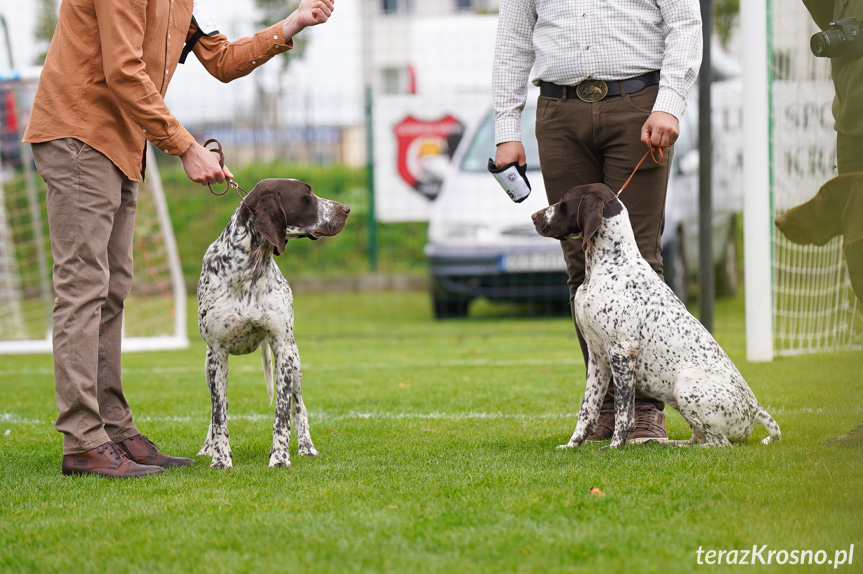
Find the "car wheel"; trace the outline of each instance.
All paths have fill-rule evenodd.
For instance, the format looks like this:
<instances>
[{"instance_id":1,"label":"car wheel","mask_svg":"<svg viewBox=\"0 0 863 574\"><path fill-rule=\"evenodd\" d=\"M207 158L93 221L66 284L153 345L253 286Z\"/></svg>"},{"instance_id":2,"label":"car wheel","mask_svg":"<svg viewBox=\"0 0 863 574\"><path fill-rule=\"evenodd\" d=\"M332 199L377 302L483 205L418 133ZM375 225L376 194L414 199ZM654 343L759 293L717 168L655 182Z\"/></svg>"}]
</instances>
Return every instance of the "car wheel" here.
<instances>
[{"instance_id":1,"label":"car wheel","mask_svg":"<svg viewBox=\"0 0 863 574\"><path fill-rule=\"evenodd\" d=\"M716 295L720 297L724 297L732 296L736 293L738 284L739 276L737 266L736 232L734 226L732 226L726 243L723 261L720 262L716 269Z\"/></svg>"},{"instance_id":2,"label":"car wheel","mask_svg":"<svg viewBox=\"0 0 863 574\"><path fill-rule=\"evenodd\" d=\"M462 318L466 317L468 313L469 299L461 298L450 295L439 295L435 294L432 298L434 317L439 320L451 318Z\"/></svg>"}]
</instances>

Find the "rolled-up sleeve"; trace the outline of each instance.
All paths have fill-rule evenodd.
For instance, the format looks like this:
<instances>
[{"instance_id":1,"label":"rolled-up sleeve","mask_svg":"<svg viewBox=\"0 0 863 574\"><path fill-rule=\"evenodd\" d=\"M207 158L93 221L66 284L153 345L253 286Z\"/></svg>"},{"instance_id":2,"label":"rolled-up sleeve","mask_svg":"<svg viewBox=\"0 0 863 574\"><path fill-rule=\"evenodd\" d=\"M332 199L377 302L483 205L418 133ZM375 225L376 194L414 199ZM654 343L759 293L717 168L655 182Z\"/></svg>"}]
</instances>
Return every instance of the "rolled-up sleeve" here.
<instances>
[{"instance_id":1,"label":"rolled-up sleeve","mask_svg":"<svg viewBox=\"0 0 863 574\"><path fill-rule=\"evenodd\" d=\"M282 32L282 24L278 23L247 37L231 42L222 34L201 37L192 50L200 62L211 75L222 82L228 82L246 75L272 58L293 48L293 40L284 36ZM195 31L193 26L190 35Z\"/></svg>"}]
</instances>

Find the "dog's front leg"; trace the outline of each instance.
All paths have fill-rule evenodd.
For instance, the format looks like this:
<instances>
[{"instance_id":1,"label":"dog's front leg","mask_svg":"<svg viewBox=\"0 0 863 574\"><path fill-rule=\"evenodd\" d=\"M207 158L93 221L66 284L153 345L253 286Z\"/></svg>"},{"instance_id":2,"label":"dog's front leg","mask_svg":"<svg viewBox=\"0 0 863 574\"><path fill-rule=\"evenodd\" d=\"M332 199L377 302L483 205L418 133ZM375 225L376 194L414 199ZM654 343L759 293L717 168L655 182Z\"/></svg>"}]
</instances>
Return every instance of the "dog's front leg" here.
<instances>
[{"instance_id":1,"label":"dog's front leg","mask_svg":"<svg viewBox=\"0 0 863 574\"><path fill-rule=\"evenodd\" d=\"M272 342L271 346L275 355L276 369L276 407L273 431L273 440L269 463L269 467L290 467L289 447L291 431L291 422L290 418L293 374L293 365L290 359L291 350L290 345L284 342Z\"/></svg>"},{"instance_id":2,"label":"dog's front leg","mask_svg":"<svg viewBox=\"0 0 863 574\"><path fill-rule=\"evenodd\" d=\"M228 366L228 354L226 349L222 347L214 348L208 345L205 366L206 376L211 398L211 420L206 440L198 454L212 457L211 467L225 469L232 467L232 454L229 442L229 433L226 420L228 404L226 396L227 390Z\"/></svg>"},{"instance_id":3,"label":"dog's front leg","mask_svg":"<svg viewBox=\"0 0 863 574\"><path fill-rule=\"evenodd\" d=\"M606 448L617 448L625 444L628 434L634 427L635 366L639 348L637 343L624 341L609 345L610 365L615 384L615 427L611 442Z\"/></svg>"},{"instance_id":4,"label":"dog's front leg","mask_svg":"<svg viewBox=\"0 0 863 574\"><path fill-rule=\"evenodd\" d=\"M291 345L293 351L291 355L291 359L294 363L292 369L293 378L292 393L292 416L296 427L298 439L298 451L300 455L307 456L318 456L318 452L313 445L310 433L307 411L302 398L302 373L298 349L294 340L292 338Z\"/></svg>"},{"instance_id":5,"label":"dog's front leg","mask_svg":"<svg viewBox=\"0 0 863 574\"><path fill-rule=\"evenodd\" d=\"M583 444L593 431L598 421L602 403L608 387L611 375L610 369L597 356L590 348L589 353L586 386L584 396L579 411L577 424L572 436L567 444L558 446L557 449L571 448Z\"/></svg>"}]
</instances>

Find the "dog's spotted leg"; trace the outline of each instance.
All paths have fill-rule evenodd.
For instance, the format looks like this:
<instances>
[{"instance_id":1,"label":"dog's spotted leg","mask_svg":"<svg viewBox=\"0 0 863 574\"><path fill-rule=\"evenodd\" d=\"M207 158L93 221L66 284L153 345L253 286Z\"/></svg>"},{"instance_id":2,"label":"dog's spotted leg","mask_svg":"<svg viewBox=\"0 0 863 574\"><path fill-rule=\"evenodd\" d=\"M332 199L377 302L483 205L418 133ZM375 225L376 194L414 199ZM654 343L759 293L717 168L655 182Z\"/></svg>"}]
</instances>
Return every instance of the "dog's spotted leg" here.
<instances>
[{"instance_id":1,"label":"dog's spotted leg","mask_svg":"<svg viewBox=\"0 0 863 574\"><path fill-rule=\"evenodd\" d=\"M557 449L571 448L583 444L593 431L598 421L602 403L606 394L611 377L611 372L608 366L604 363L591 351L589 354L586 386L578 416L577 424L572 436L567 444L558 446Z\"/></svg>"},{"instance_id":2,"label":"dog's spotted leg","mask_svg":"<svg viewBox=\"0 0 863 574\"><path fill-rule=\"evenodd\" d=\"M300 455L307 456L318 456L318 452L313 445L310 433L307 411L302 396L302 373L298 349L295 342L292 339L291 344L294 352L291 354L291 360L296 362L292 367L293 378L292 395L292 417L296 426L298 441L298 451Z\"/></svg>"},{"instance_id":3,"label":"dog's spotted leg","mask_svg":"<svg viewBox=\"0 0 863 574\"><path fill-rule=\"evenodd\" d=\"M229 442L229 433L227 425L227 402L228 354L225 348L213 348L208 346L205 367L207 381L211 396L211 420L206 440L198 454L212 457L211 467L225 469L232 467L232 454Z\"/></svg>"},{"instance_id":4,"label":"dog's spotted leg","mask_svg":"<svg viewBox=\"0 0 863 574\"><path fill-rule=\"evenodd\" d=\"M628 434L635 427L634 414L635 366L639 348L636 342L623 341L613 343L608 346L611 370L615 381L615 427L611 442L606 448L617 448L625 444Z\"/></svg>"},{"instance_id":5,"label":"dog's spotted leg","mask_svg":"<svg viewBox=\"0 0 863 574\"><path fill-rule=\"evenodd\" d=\"M276 409L273 430L273 440L269 463L269 467L291 467L289 448L291 430L291 422L290 418L293 374L293 370L290 358L291 349L289 345L285 343L273 344L273 350L276 360Z\"/></svg>"}]
</instances>

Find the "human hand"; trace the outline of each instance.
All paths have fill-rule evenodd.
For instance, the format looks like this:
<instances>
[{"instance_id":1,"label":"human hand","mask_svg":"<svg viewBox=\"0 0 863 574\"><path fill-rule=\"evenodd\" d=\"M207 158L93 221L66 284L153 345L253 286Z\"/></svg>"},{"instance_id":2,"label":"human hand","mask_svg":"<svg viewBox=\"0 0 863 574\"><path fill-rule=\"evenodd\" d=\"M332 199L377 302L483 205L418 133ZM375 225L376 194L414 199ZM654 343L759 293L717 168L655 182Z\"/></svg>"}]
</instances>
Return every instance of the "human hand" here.
<instances>
[{"instance_id":1,"label":"human hand","mask_svg":"<svg viewBox=\"0 0 863 574\"><path fill-rule=\"evenodd\" d=\"M499 168L515 161L520 165L526 165L526 156L523 144L519 141L512 141L508 142L503 142L497 145L495 157L495 165Z\"/></svg>"},{"instance_id":2,"label":"human hand","mask_svg":"<svg viewBox=\"0 0 863 574\"><path fill-rule=\"evenodd\" d=\"M651 147L666 147L674 144L679 135L679 122L676 117L666 112L657 111L651 113L641 130L641 141Z\"/></svg>"},{"instance_id":3,"label":"human hand","mask_svg":"<svg viewBox=\"0 0 863 574\"><path fill-rule=\"evenodd\" d=\"M287 17L283 23L283 33L286 39L291 38L302 30L307 27L325 23L331 15L334 9L334 0L301 0L296 10Z\"/></svg>"},{"instance_id":4,"label":"human hand","mask_svg":"<svg viewBox=\"0 0 863 574\"><path fill-rule=\"evenodd\" d=\"M233 178L233 175L227 167L221 166L218 158L215 154L194 141L191 146L182 154L179 156L182 162L187 175L192 181L205 185L211 185L215 183L222 183L228 178Z\"/></svg>"}]
</instances>

